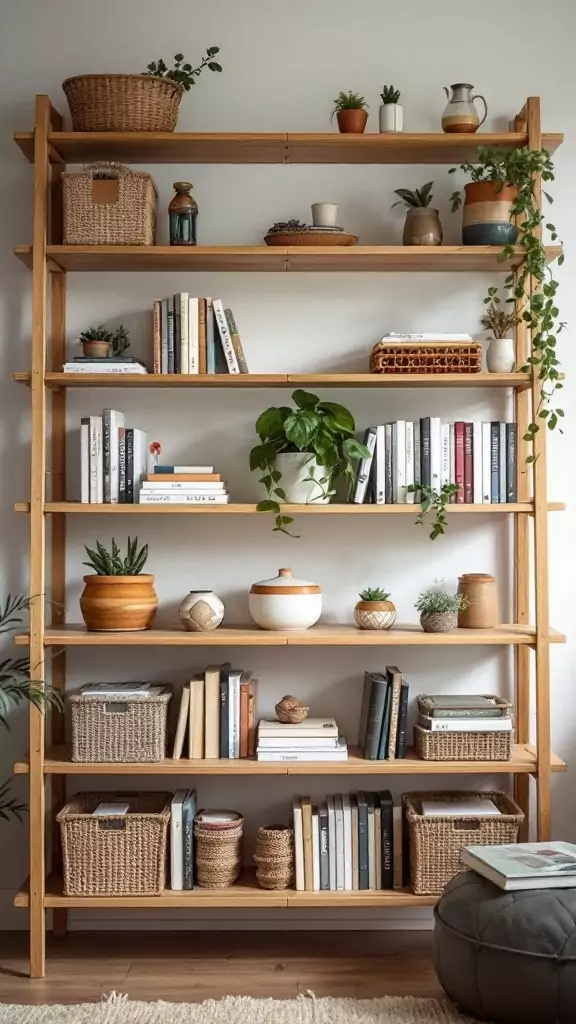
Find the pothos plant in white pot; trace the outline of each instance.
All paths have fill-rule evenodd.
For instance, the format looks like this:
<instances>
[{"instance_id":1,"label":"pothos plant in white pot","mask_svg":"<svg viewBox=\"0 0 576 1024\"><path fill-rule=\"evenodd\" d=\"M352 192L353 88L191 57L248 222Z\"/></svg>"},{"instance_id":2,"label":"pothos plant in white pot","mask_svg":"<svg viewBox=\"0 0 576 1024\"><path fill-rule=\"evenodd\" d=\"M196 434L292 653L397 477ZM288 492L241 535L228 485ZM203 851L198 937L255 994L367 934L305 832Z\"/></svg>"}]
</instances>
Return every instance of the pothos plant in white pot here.
<instances>
[{"instance_id":1,"label":"pothos plant in white pot","mask_svg":"<svg viewBox=\"0 0 576 1024\"><path fill-rule=\"evenodd\" d=\"M334 486L340 478L347 479L350 490L355 480L355 463L360 459L369 457L369 450L355 438L355 420L348 410L337 403L320 401L318 396L298 388L291 396L296 407L270 407L257 418L256 429L261 443L252 448L250 455L250 469L263 471L260 481L266 489L267 498L259 503L256 509L260 512L272 512L275 517L275 530L286 533L293 519L282 512L281 503L304 504L327 504L335 493Z\"/></svg>"}]
</instances>

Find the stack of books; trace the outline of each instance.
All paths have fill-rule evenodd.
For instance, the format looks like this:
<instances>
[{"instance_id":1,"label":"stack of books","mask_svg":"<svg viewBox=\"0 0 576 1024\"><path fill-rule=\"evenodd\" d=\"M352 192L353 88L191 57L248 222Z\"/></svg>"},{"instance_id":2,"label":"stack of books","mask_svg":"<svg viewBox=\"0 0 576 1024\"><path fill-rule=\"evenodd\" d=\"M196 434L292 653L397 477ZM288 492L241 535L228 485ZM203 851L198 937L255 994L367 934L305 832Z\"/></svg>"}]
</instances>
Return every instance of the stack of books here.
<instances>
[{"instance_id":1,"label":"stack of books","mask_svg":"<svg viewBox=\"0 0 576 1024\"><path fill-rule=\"evenodd\" d=\"M255 750L255 705L256 681L240 669L233 669L228 663L221 666L209 666L202 675L195 676L182 690L179 712L172 755L174 759L182 758L186 739L187 743L187 756L191 759L235 759L253 757Z\"/></svg>"},{"instance_id":2,"label":"stack of books","mask_svg":"<svg viewBox=\"0 0 576 1024\"><path fill-rule=\"evenodd\" d=\"M225 504L229 502L229 495L220 474L214 472L214 466L155 466L153 473L145 476L139 492L139 503L150 504L172 503L177 504Z\"/></svg>"},{"instance_id":3,"label":"stack of books","mask_svg":"<svg viewBox=\"0 0 576 1024\"><path fill-rule=\"evenodd\" d=\"M419 713L417 723L423 729L433 732L512 732L513 722L510 713L510 703L498 697L490 695L426 695L422 694L417 699Z\"/></svg>"},{"instance_id":4,"label":"stack of books","mask_svg":"<svg viewBox=\"0 0 576 1024\"><path fill-rule=\"evenodd\" d=\"M372 760L381 760L403 758L406 752L407 721L409 690L409 686L398 667L393 666L385 668L385 673L365 672L364 687L358 737L361 750L365 759Z\"/></svg>"},{"instance_id":5,"label":"stack of books","mask_svg":"<svg viewBox=\"0 0 576 1024\"><path fill-rule=\"evenodd\" d=\"M232 309L224 307L221 299L195 297L184 292L153 302L153 358L154 374L182 374L249 373Z\"/></svg>"},{"instance_id":6,"label":"stack of books","mask_svg":"<svg viewBox=\"0 0 576 1024\"><path fill-rule=\"evenodd\" d=\"M172 890L192 890L194 886L194 820L197 810L197 798L195 790L180 789L175 794L171 802L170 837L170 884Z\"/></svg>"},{"instance_id":7,"label":"stack of books","mask_svg":"<svg viewBox=\"0 0 576 1024\"><path fill-rule=\"evenodd\" d=\"M576 846L567 842L550 841L537 843L522 843L507 845L481 846L471 846L463 849L461 855L462 862L477 873L488 879L503 890L512 891L557 888L576 888Z\"/></svg>"},{"instance_id":8,"label":"stack of books","mask_svg":"<svg viewBox=\"0 0 576 1024\"><path fill-rule=\"evenodd\" d=\"M82 417L80 428L80 457L81 503L138 504L141 484L148 468L148 448L146 431L125 426L125 417L122 412L111 409L104 409L101 416Z\"/></svg>"},{"instance_id":9,"label":"stack of books","mask_svg":"<svg viewBox=\"0 0 576 1024\"><path fill-rule=\"evenodd\" d=\"M102 358L74 357L72 361L65 362L62 368L64 373L105 374L144 374L148 373L146 366L141 362L133 357L123 355L119 357Z\"/></svg>"},{"instance_id":10,"label":"stack of books","mask_svg":"<svg viewBox=\"0 0 576 1024\"><path fill-rule=\"evenodd\" d=\"M400 421L367 428L363 440L371 454L359 463L353 496L353 503L400 504L418 503L421 499L420 485L427 485L438 492L444 484L454 484L459 489L449 500L454 503L494 504L517 502L517 424L513 422L469 422L459 421L442 423L440 417L424 417L415 421Z\"/></svg>"},{"instance_id":11,"label":"stack of books","mask_svg":"<svg viewBox=\"0 0 576 1024\"><path fill-rule=\"evenodd\" d=\"M329 796L323 804L313 805L308 795L294 800L293 817L295 841L295 881L297 890L317 891L401 889L403 885L402 808L394 806L390 791Z\"/></svg>"},{"instance_id":12,"label":"stack of books","mask_svg":"<svg viewBox=\"0 0 576 1024\"><path fill-rule=\"evenodd\" d=\"M346 738L340 735L335 719L307 718L304 722L297 724L285 724L278 721L260 721L258 729L257 761L269 761L323 762L346 761L348 757Z\"/></svg>"}]
</instances>

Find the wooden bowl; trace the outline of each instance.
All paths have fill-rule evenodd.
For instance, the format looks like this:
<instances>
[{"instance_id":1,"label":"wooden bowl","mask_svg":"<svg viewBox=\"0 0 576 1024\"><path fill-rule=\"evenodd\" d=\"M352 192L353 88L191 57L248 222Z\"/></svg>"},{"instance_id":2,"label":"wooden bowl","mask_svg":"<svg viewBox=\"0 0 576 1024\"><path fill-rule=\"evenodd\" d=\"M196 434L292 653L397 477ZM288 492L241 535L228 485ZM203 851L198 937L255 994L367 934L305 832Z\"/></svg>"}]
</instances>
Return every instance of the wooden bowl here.
<instances>
[{"instance_id":1,"label":"wooden bowl","mask_svg":"<svg viewBox=\"0 0 576 1024\"><path fill-rule=\"evenodd\" d=\"M269 246L349 246L358 243L358 236L344 232L301 231L303 232L277 232L269 234L264 237L265 244Z\"/></svg>"}]
</instances>

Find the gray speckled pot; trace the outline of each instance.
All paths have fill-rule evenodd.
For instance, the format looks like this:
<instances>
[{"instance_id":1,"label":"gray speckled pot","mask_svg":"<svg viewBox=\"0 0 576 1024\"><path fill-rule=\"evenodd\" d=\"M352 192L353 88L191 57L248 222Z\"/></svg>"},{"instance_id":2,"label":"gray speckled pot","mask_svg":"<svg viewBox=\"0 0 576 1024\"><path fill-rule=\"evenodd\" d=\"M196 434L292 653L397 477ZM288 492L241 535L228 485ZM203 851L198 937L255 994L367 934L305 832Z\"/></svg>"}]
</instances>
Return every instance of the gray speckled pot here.
<instances>
[{"instance_id":1,"label":"gray speckled pot","mask_svg":"<svg viewBox=\"0 0 576 1024\"><path fill-rule=\"evenodd\" d=\"M421 612L420 621L423 631L430 633L438 633L447 632L453 629L457 626L457 612L434 613L428 612Z\"/></svg>"}]
</instances>

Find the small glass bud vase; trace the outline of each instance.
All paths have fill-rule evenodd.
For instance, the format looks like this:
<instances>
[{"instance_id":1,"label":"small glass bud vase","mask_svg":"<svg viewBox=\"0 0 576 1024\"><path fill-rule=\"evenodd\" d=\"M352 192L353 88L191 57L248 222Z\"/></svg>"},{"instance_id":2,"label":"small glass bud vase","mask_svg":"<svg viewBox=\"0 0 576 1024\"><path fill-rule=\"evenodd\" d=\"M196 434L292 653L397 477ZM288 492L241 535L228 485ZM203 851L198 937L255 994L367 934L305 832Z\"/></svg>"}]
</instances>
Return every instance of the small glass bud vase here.
<instances>
[{"instance_id":1,"label":"small glass bud vase","mask_svg":"<svg viewBox=\"0 0 576 1024\"><path fill-rule=\"evenodd\" d=\"M168 207L169 221L170 245L190 245L195 246L197 242L196 229L196 222L198 214L198 206L195 199L191 194L192 184L187 182L174 182L175 194Z\"/></svg>"}]
</instances>

